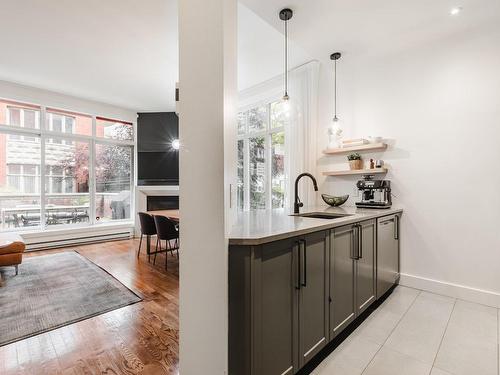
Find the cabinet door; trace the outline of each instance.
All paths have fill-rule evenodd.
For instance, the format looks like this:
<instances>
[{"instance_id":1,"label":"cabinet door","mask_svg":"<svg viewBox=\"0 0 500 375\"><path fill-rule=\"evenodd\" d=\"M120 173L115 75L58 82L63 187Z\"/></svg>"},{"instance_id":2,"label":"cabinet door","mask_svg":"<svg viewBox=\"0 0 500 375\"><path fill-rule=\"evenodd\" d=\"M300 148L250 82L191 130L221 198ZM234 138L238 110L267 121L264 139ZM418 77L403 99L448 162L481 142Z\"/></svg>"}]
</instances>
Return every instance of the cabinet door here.
<instances>
[{"instance_id":1,"label":"cabinet door","mask_svg":"<svg viewBox=\"0 0 500 375\"><path fill-rule=\"evenodd\" d=\"M375 268L376 252L376 224L375 220L368 220L370 221L361 222L358 226L356 234L356 240L358 245L356 267L356 303L357 315L360 314L376 300L376 272Z\"/></svg>"},{"instance_id":2,"label":"cabinet door","mask_svg":"<svg viewBox=\"0 0 500 375\"><path fill-rule=\"evenodd\" d=\"M339 334L355 317L355 303L354 298L355 294L354 285L355 259L354 261L354 236L355 226L345 226L334 229L331 233L330 262L330 294L331 298L330 313L330 340Z\"/></svg>"},{"instance_id":3,"label":"cabinet door","mask_svg":"<svg viewBox=\"0 0 500 375\"><path fill-rule=\"evenodd\" d=\"M300 245L298 253L301 267L300 278L299 303L299 366L303 366L307 362L325 346L328 341L328 311L329 307L328 278L328 273L329 241L328 232L318 232L306 236L300 239Z\"/></svg>"},{"instance_id":4,"label":"cabinet door","mask_svg":"<svg viewBox=\"0 0 500 375\"><path fill-rule=\"evenodd\" d=\"M254 368L252 372L255 375L292 375L297 368L297 334L296 330L297 324L297 277L298 269L296 240L284 240L261 246L260 261L256 259L253 272L254 332Z\"/></svg>"},{"instance_id":5,"label":"cabinet door","mask_svg":"<svg viewBox=\"0 0 500 375\"><path fill-rule=\"evenodd\" d=\"M384 295L397 281L399 277L399 215L391 215L389 216L378 219L377 228L377 299Z\"/></svg>"}]
</instances>

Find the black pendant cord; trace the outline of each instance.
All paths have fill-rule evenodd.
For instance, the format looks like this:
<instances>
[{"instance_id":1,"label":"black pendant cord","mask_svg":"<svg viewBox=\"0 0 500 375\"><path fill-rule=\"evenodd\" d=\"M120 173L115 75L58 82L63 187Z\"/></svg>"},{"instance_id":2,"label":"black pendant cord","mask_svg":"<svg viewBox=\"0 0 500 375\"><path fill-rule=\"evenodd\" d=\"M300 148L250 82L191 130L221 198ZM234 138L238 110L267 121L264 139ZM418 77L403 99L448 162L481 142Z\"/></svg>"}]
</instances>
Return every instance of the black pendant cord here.
<instances>
[{"instance_id":1,"label":"black pendant cord","mask_svg":"<svg viewBox=\"0 0 500 375\"><path fill-rule=\"evenodd\" d=\"M285 35L284 48L284 66L285 70L284 75L284 99L288 100L288 22L287 19L284 23L284 31Z\"/></svg>"},{"instance_id":2,"label":"black pendant cord","mask_svg":"<svg viewBox=\"0 0 500 375\"><path fill-rule=\"evenodd\" d=\"M288 81L289 77L288 66L288 22L293 16L293 12L290 8L285 8L280 11L279 16L280 20L284 21L284 91L283 100L289 100L288 91Z\"/></svg>"},{"instance_id":3,"label":"black pendant cord","mask_svg":"<svg viewBox=\"0 0 500 375\"><path fill-rule=\"evenodd\" d=\"M337 60L334 60L334 121L336 121L338 120L337 115Z\"/></svg>"},{"instance_id":4,"label":"black pendant cord","mask_svg":"<svg viewBox=\"0 0 500 375\"><path fill-rule=\"evenodd\" d=\"M338 121L337 112L337 60L341 58L341 54L340 52L336 52L330 55L330 60L334 60L334 116L333 121L336 122Z\"/></svg>"}]
</instances>

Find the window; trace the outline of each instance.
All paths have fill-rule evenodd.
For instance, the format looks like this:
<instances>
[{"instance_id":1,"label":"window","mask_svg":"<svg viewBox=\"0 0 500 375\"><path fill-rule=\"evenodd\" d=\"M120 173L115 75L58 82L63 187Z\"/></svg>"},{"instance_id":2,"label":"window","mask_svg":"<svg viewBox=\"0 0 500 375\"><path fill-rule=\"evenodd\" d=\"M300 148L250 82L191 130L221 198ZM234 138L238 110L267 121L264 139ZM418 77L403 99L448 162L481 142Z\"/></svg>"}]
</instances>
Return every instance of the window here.
<instances>
[{"instance_id":1,"label":"window","mask_svg":"<svg viewBox=\"0 0 500 375\"><path fill-rule=\"evenodd\" d=\"M21 193L25 193L30 194L38 193L39 189L39 176L40 178L39 170L40 166L31 164L7 164L7 186L14 191Z\"/></svg>"},{"instance_id":2,"label":"window","mask_svg":"<svg viewBox=\"0 0 500 375\"><path fill-rule=\"evenodd\" d=\"M41 207L41 143L39 135L32 135L33 141L27 141L23 135L2 131L0 133L0 220L1 229L10 230L25 227L32 229L41 228ZM5 111L10 111L4 107Z\"/></svg>"},{"instance_id":3,"label":"window","mask_svg":"<svg viewBox=\"0 0 500 375\"><path fill-rule=\"evenodd\" d=\"M90 148L90 143L86 141L80 141L68 139L47 138L45 157L46 161L45 166L45 204L46 222L48 226L70 224L77 225L88 224L90 220L89 168Z\"/></svg>"},{"instance_id":4,"label":"window","mask_svg":"<svg viewBox=\"0 0 500 375\"><path fill-rule=\"evenodd\" d=\"M70 135L75 133L75 127L76 119L73 114L56 113L52 112L47 112L47 127L49 131L65 134L70 134ZM73 142L58 138L53 138L48 141L52 143L63 144L70 144ZM80 133L86 135L91 135L91 128L90 130L85 127ZM92 121L91 117L79 116L80 117L91 122Z\"/></svg>"},{"instance_id":5,"label":"window","mask_svg":"<svg viewBox=\"0 0 500 375\"><path fill-rule=\"evenodd\" d=\"M24 128L40 129L40 107L16 102L12 101L0 100L0 124L20 128Z\"/></svg>"},{"instance_id":6,"label":"window","mask_svg":"<svg viewBox=\"0 0 500 375\"><path fill-rule=\"evenodd\" d=\"M98 118L94 116L0 100L0 230L43 228L59 226L89 225L114 220L131 219L133 165L133 124L117 121L107 131L109 136L99 134Z\"/></svg>"},{"instance_id":7,"label":"window","mask_svg":"<svg viewBox=\"0 0 500 375\"><path fill-rule=\"evenodd\" d=\"M238 113L237 121L238 131L237 148L238 152L237 171L238 182L237 189L237 203L240 210L253 209L282 208L285 204L286 189L285 156L285 143L288 120L284 106L277 101L254 106Z\"/></svg>"},{"instance_id":8,"label":"window","mask_svg":"<svg viewBox=\"0 0 500 375\"><path fill-rule=\"evenodd\" d=\"M0 102L0 107L2 104L6 105L6 120L5 124L10 126L26 128L33 129L38 129L40 125L39 126L40 111L35 108L27 107L23 107L22 104L5 102ZM14 134L9 135L9 139L14 140L35 141L35 138L31 137Z\"/></svg>"},{"instance_id":9,"label":"window","mask_svg":"<svg viewBox=\"0 0 500 375\"><path fill-rule=\"evenodd\" d=\"M131 193L131 181L132 155L131 148L117 145L101 144L96 144L96 217L100 220L127 219L130 218Z\"/></svg>"},{"instance_id":10,"label":"window","mask_svg":"<svg viewBox=\"0 0 500 375\"><path fill-rule=\"evenodd\" d=\"M114 120L107 119L98 117L97 122L96 133L97 137L101 137L109 139L124 140L133 140L133 125L130 123Z\"/></svg>"},{"instance_id":11,"label":"window","mask_svg":"<svg viewBox=\"0 0 500 375\"><path fill-rule=\"evenodd\" d=\"M68 134L75 134L88 136L92 136L93 121L91 116L76 113L68 111L63 111L55 109L47 109L46 116L46 128L51 131Z\"/></svg>"},{"instance_id":12,"label":"window","mask_svg":"<svg viewBox=\"0 0 500 375\"><path fill-rule=\"evenodd\" d=\"M285 152L284 148L285 132L283 131L272 133L271 138L271 174L272 208L282 208L285 204L285 185L286 181L285 176L285 167L284 163L285 159Z\"/></svg>"}]
</instances>

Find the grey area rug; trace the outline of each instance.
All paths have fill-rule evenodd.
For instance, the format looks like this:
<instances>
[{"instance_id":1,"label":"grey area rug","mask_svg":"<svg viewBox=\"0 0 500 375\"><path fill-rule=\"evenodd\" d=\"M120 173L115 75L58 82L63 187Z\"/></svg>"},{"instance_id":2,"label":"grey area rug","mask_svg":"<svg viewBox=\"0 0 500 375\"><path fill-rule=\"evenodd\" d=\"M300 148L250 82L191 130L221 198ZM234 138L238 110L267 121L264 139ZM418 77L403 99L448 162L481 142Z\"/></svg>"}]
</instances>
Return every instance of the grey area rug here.
<instances>
[{"instance_id":1,"label":"grey area rug","mask_svg":"<svg viewBox=\"0 0 500 375\"><path fill-rule=\"evenodd\" d=\"M0 346L42 333L141 301L139 297L105 271L76 252L66 252L56 254L33 257L25 259L19 267L19 275L14 277L14 272L6 268L2 268L4 282L0 289Z\"/></svg>"}]
</instances>

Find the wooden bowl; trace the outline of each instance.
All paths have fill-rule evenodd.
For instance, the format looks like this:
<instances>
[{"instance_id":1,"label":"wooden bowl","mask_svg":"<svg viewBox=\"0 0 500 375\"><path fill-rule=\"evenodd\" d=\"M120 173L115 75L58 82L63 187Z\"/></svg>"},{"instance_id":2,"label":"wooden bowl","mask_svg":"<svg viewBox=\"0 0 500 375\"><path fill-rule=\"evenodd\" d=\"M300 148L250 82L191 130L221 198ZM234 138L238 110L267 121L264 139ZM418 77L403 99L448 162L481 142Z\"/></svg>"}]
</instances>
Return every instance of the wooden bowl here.
<instances>
[{"instance_id":1,"label":"wooden bowl","mask_svg":"<svg viewBox=\"0 0 500 375\"><path fill-rule=\"evenodd\" d=\"M326 194L322 194L321 196L325 203L326 203L331 206L336 207L340 206L346 202L348 200L349 196L349 195L340 196L340 197L333 196Z\"/></svg>"}]
</instances>

